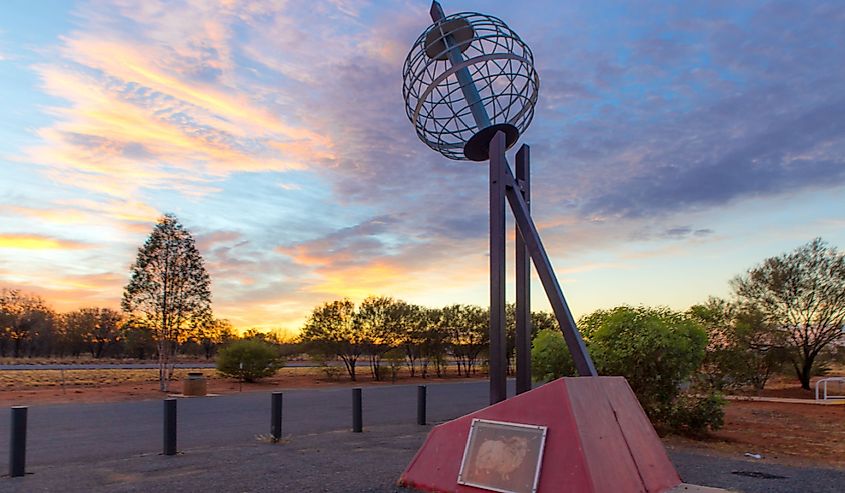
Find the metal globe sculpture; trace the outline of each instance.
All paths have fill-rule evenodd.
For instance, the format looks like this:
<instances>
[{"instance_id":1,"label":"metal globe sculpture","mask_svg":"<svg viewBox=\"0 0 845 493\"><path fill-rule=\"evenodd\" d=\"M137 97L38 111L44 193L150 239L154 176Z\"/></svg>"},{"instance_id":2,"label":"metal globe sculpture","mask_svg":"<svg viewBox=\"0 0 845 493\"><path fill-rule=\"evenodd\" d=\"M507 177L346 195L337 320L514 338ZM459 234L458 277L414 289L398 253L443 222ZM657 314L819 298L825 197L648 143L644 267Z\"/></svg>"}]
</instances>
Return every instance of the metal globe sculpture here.
<instances>
[{"instance_id":1,"label":"metal globe sculpture","mask_svg":"<svg viewBox=\"0 0 845 493\"><path fill-rule=\"evenodd\" d=\"M530 124L538 97L539 81L531 50L514 31L498 18L478 13L466 12L445 16L436 1L431 12L434 23L419 36L405 61L403 73L403 93L408 117L415 126L418 137L427 145L448 158L458 160L484 161L488 159L490 141L497 131L505 132L507 149L511 147Z\"/></svg>"}]
</instances>

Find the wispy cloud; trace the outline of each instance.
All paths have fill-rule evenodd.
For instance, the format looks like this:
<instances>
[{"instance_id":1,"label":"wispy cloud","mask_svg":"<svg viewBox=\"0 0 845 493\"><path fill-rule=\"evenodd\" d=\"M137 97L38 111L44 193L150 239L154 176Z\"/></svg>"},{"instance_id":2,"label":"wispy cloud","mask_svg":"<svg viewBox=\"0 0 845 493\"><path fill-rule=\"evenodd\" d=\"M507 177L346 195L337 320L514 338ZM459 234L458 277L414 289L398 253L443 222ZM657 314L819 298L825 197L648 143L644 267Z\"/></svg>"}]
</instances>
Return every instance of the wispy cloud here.
<instances>
[{"instance_id":1,"label":"wispy cloud","mask_svg":"<svg viewBox=\"0 0 845 493\"><path fill-rule=\"evenodd\" d=\"M401 100L401 67L408 49L427 23L427 3L326 1L305 2L149 1L110 0L78 4L72 30L31 67L49 99L41 109L47 120L15 160L66 190L63 195L24 203L9 198L0 208L5 218L37 220L31 245L87 244L87 235L120 245L110 251L108 272L124 271L136 247L161 213L175 208L194 231L213 278L216 310L240 324L297 323L312 305L328 297L399 294L424 301L463 296L482 303L486 273L487 169L481 166L446 161L417 141ZM750 200L832 189L845 185L845 101L842 94L845 11L829 3L736 5L694 1L681 7L670 2L567 4L547 1L541 17L510 2L468 2L454 8L487 11L507 19L533 48L542 84L536 119L524 138L531 144L535 218L554 261L577 282L594 272L625 269L628 261L658 255L671 256L690 246L723 240L723 227L703 212ZM115 282L88 287L115 289Z\"/></svg>"},{"instance_id":2,"label":"wispy cloud","mask_svg":"<svg viewBox=\"0 0 845 493\"><path fill-rule=\"evenodd\" d=\"M9 250L74 250L91 248L91 245L82 242L51 237L42 235L26 233L0 233L0 249Z\"/></svg>"}]
</instances>

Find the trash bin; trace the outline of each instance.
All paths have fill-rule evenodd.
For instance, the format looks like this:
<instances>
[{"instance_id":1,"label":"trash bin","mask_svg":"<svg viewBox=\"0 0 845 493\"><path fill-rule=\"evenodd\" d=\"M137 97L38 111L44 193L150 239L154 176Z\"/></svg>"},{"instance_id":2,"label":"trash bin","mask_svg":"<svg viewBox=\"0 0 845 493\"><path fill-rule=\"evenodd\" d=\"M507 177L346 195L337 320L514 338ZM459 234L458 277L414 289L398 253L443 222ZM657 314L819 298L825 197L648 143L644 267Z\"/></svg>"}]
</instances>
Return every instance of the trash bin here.
<instances>
[{"instance_id":1,"label":"trash bin","mask_svg":"<svg viewBox=\"0 0 845 493\"><path fill-rule=\"evenodd\" d=\"M190 396L203 396L207 395L207 380L202 372L189 372L187 377L183 381L183 395Z\"/></svg>"}]
</instances>

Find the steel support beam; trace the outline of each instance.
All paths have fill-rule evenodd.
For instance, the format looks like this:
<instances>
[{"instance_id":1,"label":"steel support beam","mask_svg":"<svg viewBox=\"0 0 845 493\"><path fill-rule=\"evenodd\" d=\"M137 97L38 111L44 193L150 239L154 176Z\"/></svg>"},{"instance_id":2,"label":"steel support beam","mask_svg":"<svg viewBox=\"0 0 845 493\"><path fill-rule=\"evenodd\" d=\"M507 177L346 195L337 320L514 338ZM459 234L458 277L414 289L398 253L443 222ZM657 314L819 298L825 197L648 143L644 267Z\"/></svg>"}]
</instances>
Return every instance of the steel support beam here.
<instances>
[{"instance_id":1,"label":"steel support beam","mask_svg":"<svg viewBox=\"0 0 845 493\"><path fill-rule=\"evenodd\" d=\"M515 281L516 296L515 317L516 330L515 337L516 367L516 394L531 390L531 337L532 333L531 322L530 287L530 256L524 240L517 224L515 238L516 242L515 251L516 276ZM519 191L522 195L530 211L530 148L526 145L522 145L516 155L516 178L520 187Z\"/></svg>"},{"instance_id":2,"label":"steel support beam","mask_svg":"<svg viewBox=\"0 0 845 493\"><path fill-rule=\"evenodd\" d=\"M515 218L517 225L534 264L555 315L560 325L569 350L572 355L576 369L581 376L597 376L596 370L565 299L535 225L531 218L528 204L523 196L506 160L502 159L502 171L504 175L506 196ZM498 135L495 140L504 141L504 134ZM491 252L491 267L492 263L492 250Z\"/></svg>"},{"instance_id":3,"label":"steel support beam","mask_svg":"<svg viewBox=\"0 0 845 493\"><path fill-rule=\"evenodd\" d=\"M497 132L490 144L490 192L489 196L490 204L490 307L489 346L490 404L494 404L507 399L506 376L507 362L505 328L505 267L506 215L505 190L506 178L505 169L508 165L505 157L506 141L504 132Z\"/></svg>"}]
</instances>

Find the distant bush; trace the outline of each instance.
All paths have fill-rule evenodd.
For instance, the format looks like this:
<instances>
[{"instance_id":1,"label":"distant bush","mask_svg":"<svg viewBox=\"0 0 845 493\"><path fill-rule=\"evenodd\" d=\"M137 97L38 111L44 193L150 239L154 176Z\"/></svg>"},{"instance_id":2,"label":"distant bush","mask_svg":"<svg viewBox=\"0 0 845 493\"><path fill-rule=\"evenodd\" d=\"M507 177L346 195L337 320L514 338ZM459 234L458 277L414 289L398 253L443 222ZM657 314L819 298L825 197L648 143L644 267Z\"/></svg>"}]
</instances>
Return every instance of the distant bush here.
<instances>
[{"instance_id":1,"label":"distant bush","mask_svg":"<svg viewBox=\"0 0 845 493\"><path fill-rule=\"evenodd\" d=\"M343 369L332 363L336 360L334 358L330 358L324 354L316 352L311 357L312 360L324 374L327 379L333 381L338 379L343 371Z\"/></svg>"},{"instance_id":2,"label":"distant bush","mask_svg":"<svg viewBox=\"0 0 845 493\"><path fill-rule=\"evenodd\" d=\"M562 332L556 329L542 329L537 334L532 342L531 357L531 366L532 378L536 381L550 381L565 376L572 376L576 374L572 358L565 343Z\"/></svg>"},{"instance_id":3,"label":"distant bush","mask_svg":"<svg viewBox=\"0 0 845 493\"><path fill-rule=\"evenodd\" d=\"M277 350L273 345L257 339L245 339L233 343L221 350L217 358L217 370L224 375L247 382L251 382L274 375L284 364L283 360L279 355Z\"/></svg>"},{"instance_id":4,"label":"distant bush","mask_svg":"<svg viewBox=\"0 0 845 493\"><path fill-rule=\"evenodd\" d=\"M714 393L702 396L686 393L676 397L663 421L675 431L690 435L703 435L708 429L719 430L724 424L724 412L723 407L725 403L724 398Z\"/></svg>"}]
</instances>

